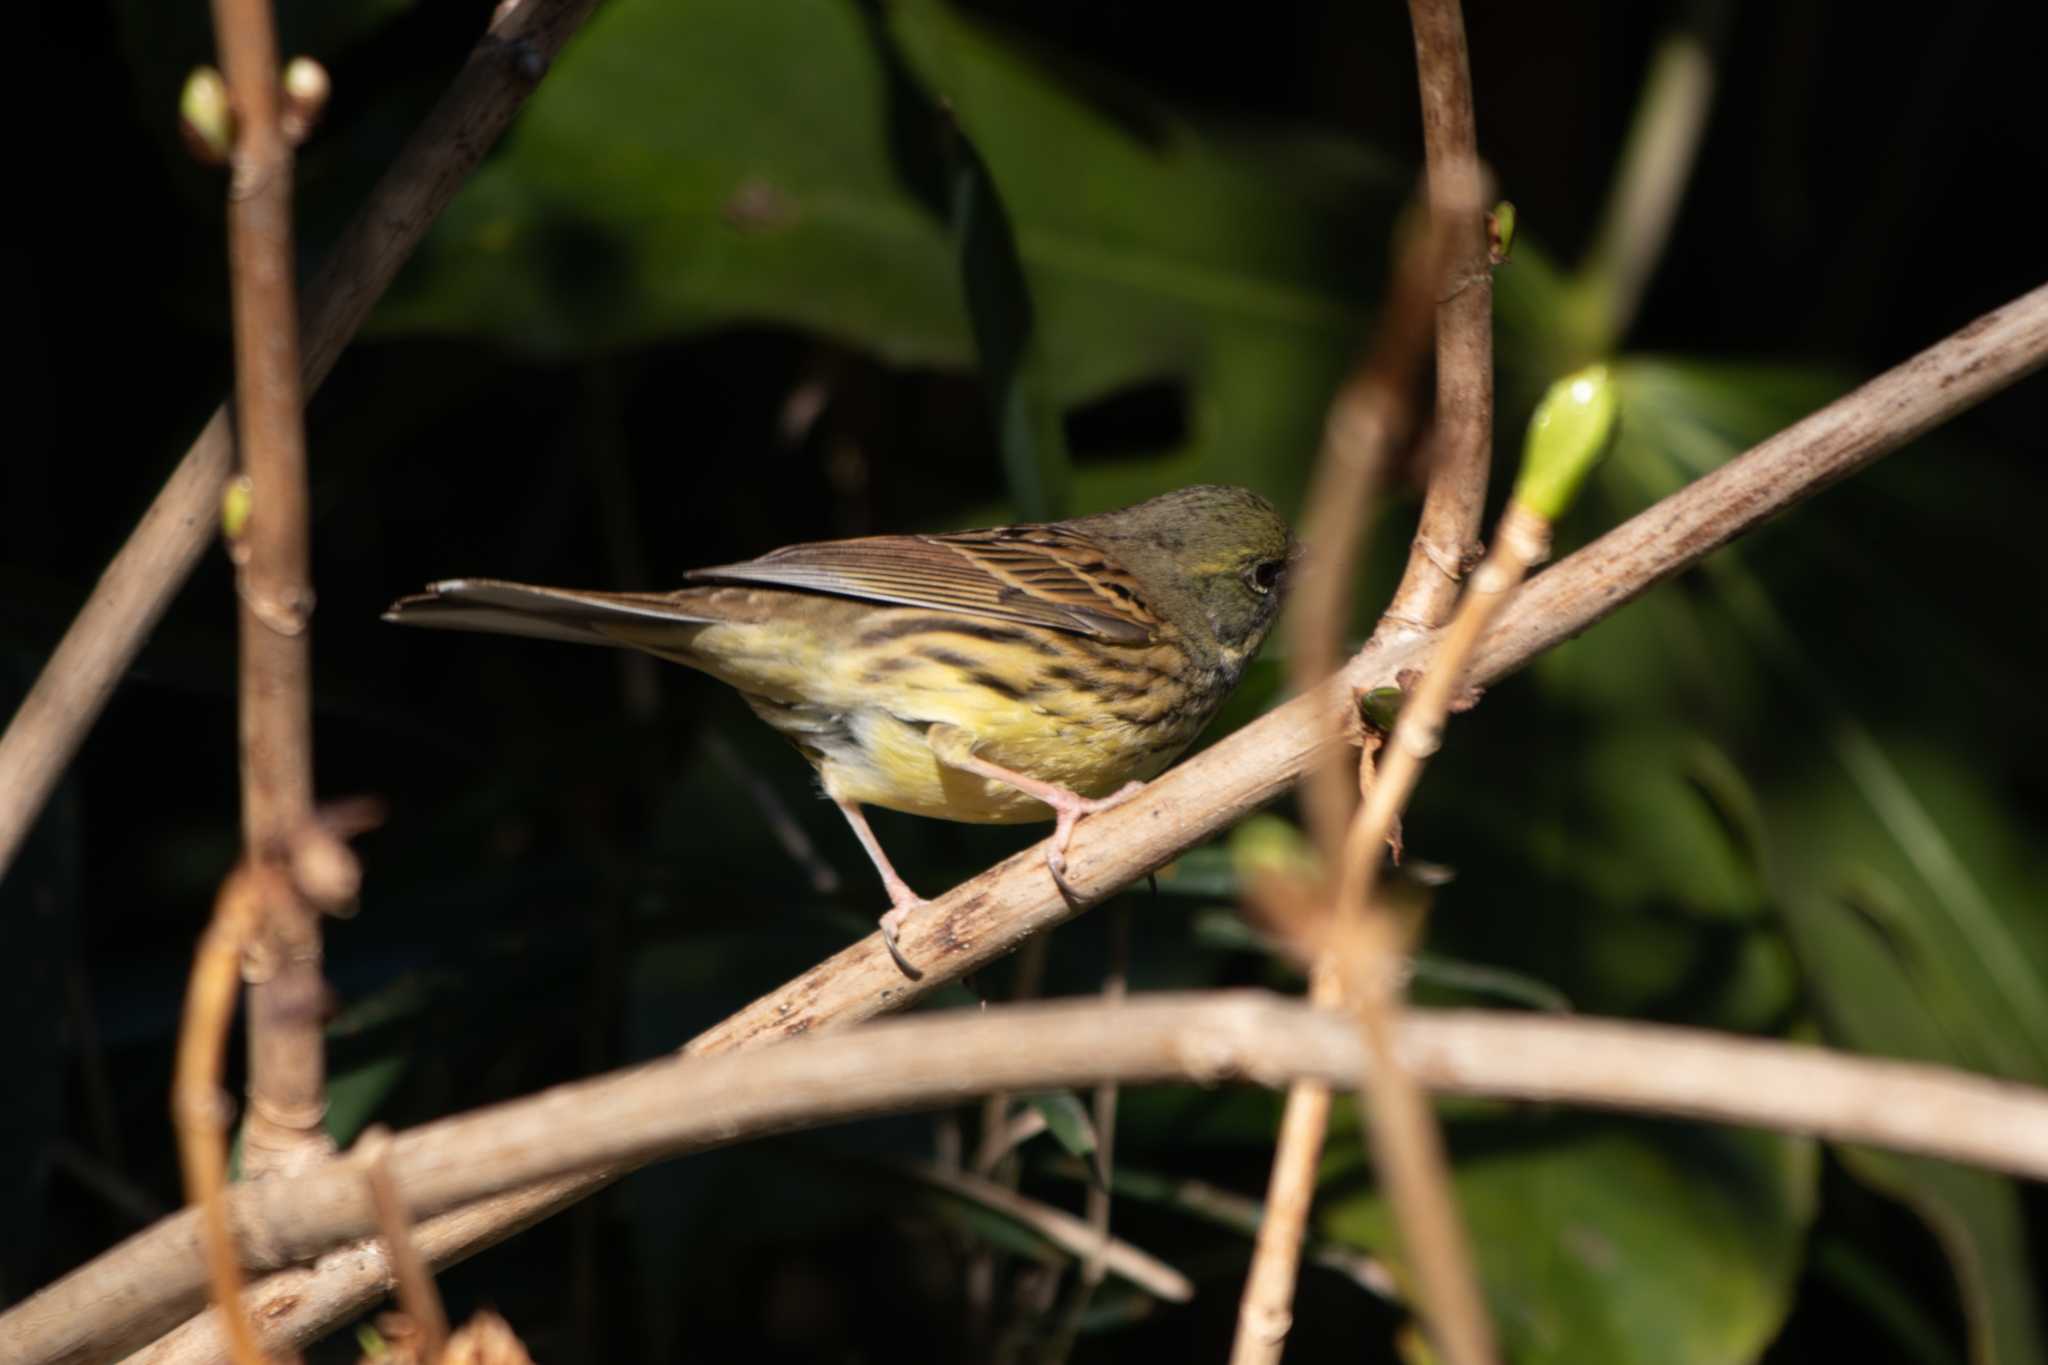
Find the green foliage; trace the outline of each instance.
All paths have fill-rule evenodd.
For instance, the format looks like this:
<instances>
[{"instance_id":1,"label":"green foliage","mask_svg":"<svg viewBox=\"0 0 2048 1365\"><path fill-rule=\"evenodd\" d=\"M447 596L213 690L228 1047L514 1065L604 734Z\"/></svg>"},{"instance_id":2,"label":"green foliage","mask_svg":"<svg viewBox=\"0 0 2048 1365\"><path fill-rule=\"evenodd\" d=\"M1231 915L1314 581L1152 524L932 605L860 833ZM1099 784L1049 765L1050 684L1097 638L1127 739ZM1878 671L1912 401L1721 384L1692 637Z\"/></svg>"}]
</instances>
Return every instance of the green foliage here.
<instances>
[{"instance_id":1,"label":"green foliage","mask_svg":"<svg viewBox=\"0 0 2048 1365\"><path fill-rule=\"evenodd\" d=\"M1049 506L1059 475L1021 471L1053 462L1057 414L1140 383L1184 385L1190 397L1186 440L1155 459L1076 474L1075 509L1117 505L1174 483L1247 482L1288 498L1300 487L1325 396L1358 342L1397 183L1372 157L1328 140L1210 128L1128 92L1079 87L938 3L890 5L886 27L853 3L615 0L564 58L501 155L464 191L378 319L386 331L473 331L549 354L619 346L738 321L775 319L859 345L898 365L965 365L980 350L998 395L1003 444L1028 502ZM1029 337L1008 262L1013 251L1028 290ZM644 54L689 53L689 80ZM1008 228L991 220L998 190Z\"/></svg>"},{"instance_id":2,"label":"green foliage","mask_svg":"<svg viewBox=\"0 0 2048 1365\"><path fill-rule=\"evenodd\" d=\"M1694 1365L1755 1359L1774 1337L1787 1312L1811 1217L1817 1154L1811 1142L1559 1114L1501 1115L1451 1125L1456 1187L1505 1351L1516 1362L1683 1362ZM1375 1192L1357 1189L1372 1174L1359 1141L1333 1136L1317 1224L1327 1237L1384 1252L1393 1239L1389 1210Z\"/></svg>"}]
</instances>

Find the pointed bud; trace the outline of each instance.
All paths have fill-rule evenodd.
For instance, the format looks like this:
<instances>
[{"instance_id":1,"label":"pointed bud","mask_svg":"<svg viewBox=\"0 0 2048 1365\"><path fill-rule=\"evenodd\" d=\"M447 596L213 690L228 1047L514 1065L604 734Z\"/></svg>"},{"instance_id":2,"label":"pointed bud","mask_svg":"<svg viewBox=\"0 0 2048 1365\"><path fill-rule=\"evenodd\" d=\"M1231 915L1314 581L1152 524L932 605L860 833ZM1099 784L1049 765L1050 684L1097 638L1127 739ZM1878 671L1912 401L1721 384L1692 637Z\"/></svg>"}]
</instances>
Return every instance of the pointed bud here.
<instances>
[{"instance_id":1,"label":"pointed bud","mask_svg":"<svg viewBox=\"0 0 2048 1365\"><path fill-rule=\"evenodd\" d=\"M1512 500L1547 523L1555 522L1571 504L1584 480L1611 443L1618 416L1618 388L1604 365L1593 365L1555 382L1539 403L1529 425L1522 467Z\"/></svg>"},{"instance_id":2,"label":"pointed bud","mask_svg":"<svg viewBox=\"0 0 2048 1365\"><path fill-rule=\"evenodd\" d=\"M1396 723L1405 694L1400 687L1379 687L1360 693L1356 698L1359 715L1368 725L1384 733L1390 733Z\"/></svg>"},{"instance_id":3,"label":"pointed bud","mask_svg":"<svg viewBox=\"0 0 2048 1365\"><path fill-rule=\"evenodd\" d=\"M203 164L219 165L227 163L232 150L234 124L227 86L219 71L209 66L200 66L191 72L181 92L179 106L180 130L192 155Z\"/></svg>"},{"instance_id":4,"label":"pointed bud","mask_svg":"<svg viewBox=\"0 0 2048 1365\"><path fill-rule=\"evenodd\" d=\"M1490 262L1497 266L1508 261L1512 251L1516 229L1516 207L1512 202L1503 200L1489 214L1487 220Z\"/></svg>"}]
</instances>

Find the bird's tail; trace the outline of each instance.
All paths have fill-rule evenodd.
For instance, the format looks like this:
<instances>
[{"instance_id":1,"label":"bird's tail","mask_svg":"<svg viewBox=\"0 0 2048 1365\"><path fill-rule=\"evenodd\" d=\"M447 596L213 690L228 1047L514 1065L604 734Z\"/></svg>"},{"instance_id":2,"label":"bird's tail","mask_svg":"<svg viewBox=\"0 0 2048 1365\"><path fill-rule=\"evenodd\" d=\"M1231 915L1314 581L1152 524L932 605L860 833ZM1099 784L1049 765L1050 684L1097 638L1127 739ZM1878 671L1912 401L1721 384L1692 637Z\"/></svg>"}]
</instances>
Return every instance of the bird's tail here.
<instances>
[{"instance_id":1,"label":"bird's tail","mask_svg":"<svg viewBox=\"0 0 2048 1365\"><path fill-rule=\"evenodd\" d=\"M695 594L619 593L541 587L491 579L471 578L436 582L420 593L399 599L384 613L383 620L401 624L506 634L587 644L623 644L622 633L641 644L655 627L708 624L720 617L691 609L687 599Z\"/></svg>"}]
</instances>

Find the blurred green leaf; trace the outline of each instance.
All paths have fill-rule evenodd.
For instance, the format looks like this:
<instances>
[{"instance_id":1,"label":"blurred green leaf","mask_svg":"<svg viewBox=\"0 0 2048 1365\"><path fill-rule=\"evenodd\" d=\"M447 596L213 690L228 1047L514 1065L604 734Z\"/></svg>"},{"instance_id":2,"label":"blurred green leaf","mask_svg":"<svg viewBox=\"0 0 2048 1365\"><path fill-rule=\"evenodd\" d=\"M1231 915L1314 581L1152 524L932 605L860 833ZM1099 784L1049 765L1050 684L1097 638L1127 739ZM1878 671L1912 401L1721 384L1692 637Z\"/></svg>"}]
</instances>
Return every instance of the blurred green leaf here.
<instances>
[{"instance_id":1,"label":"blurred green leaf","mask_svg":"<svg viewBox=\"0 0 2048 1365\"><path fill-rule=\"evenodd\" d=\"M928 141L868 19L852 0L799 0L765 7L740 0L613 0L563 56L500 154L464 189L378 315L385 331L477 332L543 353L613 347L736 321L776 321L823 332L898 363L965 367L975 354L958 255L930 198ZM887 29L926 96L948 107L1001 194L1032 307L1038 399L1061 412L1141 383L1174 385L1186 407L1186 442L1162 457L1079 470L1076 503L1104 506L1203 478L1251 483L1285 498L1298 489L1328 395L1362 333L1365 303L1382 274L1393 179L1373 158L1336 141L1201 126L1099 78L1070 79L935 2L889 6Z\"/></svg>"},{"instance_id":2,"label":"blurred green leaf","mask_svg":"<svg viewBox=\"0 0 2048 1365\"><path fill-rule=\"evenodd\" d=\"M1738 631L1739 652L1723 642L1712 653L1724 660L1746 651L1766 669L1783 714L1773 717L1776 750L1751 756L1770 776L1754 793L1760 865L1830 1042L1878 1055L1929 1060L2044 1083L2048 1075L2048 949L2020 909L2038 903L2043 878L2038 859L1997 834L2008 824L1983 770L1951 751L1891 743L1850 701L1825 650L1840 639L1798 629L1749 564L1759 550L1722 551L1707 565L1717 609ZM1661 361L1624 365L1624 444L1614 463L1633 499L1648 500L1707 471L1825 401L1838 382L1793 370ZM1913 1208L1935 1231L1961 1284L1977 1360L2032 1363L2045 1359L2037 1291L2011 1182L1985 1173L1865 1152L1844 1153L1849 1169ZM1896 595L1886 637L1901 642L1944 638L1946 622L1916 620ZM1966 708L1979 679L1950 669L1944 675L1945 706ZM1725 772L1707 782L1730 791Z\"/></svg>"},{"instance_id":3,"label":"blurred green leaf","mask_svg":"<svg viewBox=\"0 0 2048 1365\"><path fill-rule=\"evenodd\" d=\"M1020 1098L1044 1118L1048 1131L1069 1155L1079 1158L1092 1158L1099 1145L1092 1117L1087 1107L1072 1091L1061 1090L1034 1093Z\"/></svg>"},{"instance_id":4,"label":"blurred green leaf","mask_svg":"<svg viewBox=\"0 0 2048 1365\"><path fill-rule=\"evenodd\" d=\"M327 1087L328 1108L324 1120L325 1131L339 1146L346 1147L375 1119L380 1107L404 1076L408 1058L401 1054L379 1058L344 1071L337 1071L329 1076Z\"/></svg>"},{"instance_id":5,"label":"blurred green leaf","mask_svg":"<svg viewBox=\"0 0 2048 1365\"><path fill-rule=\"evenodd\" d=\"M1789 1308L1814 1207L1817 1150L1811 1142L1741 1132L1560 1115L1452 1125L1457 1191L1506 1353L1519 1364L1659 1361L1683 1365L1752 1361L1774 1337ZM1370 1172L1356 1140L1327 1155L1316 1225L1328 1237L1388 1259L1405 1282L1384 1201L1364 1185Z\"/></svg>"},{"instance_id":6,"label":"blurred green leaf","mask_svg":"<svg viewBox=\"0 0 2048 1365\"><path fill-rule=\"evenodd\" d=\"M1841 1148L1844 1163L1862 1179L1905 1203L1927 1223L1957 1271L1964 1313L1970 1329L1972 1361L1980 1365L2037 1365L2044 1360L2041 1282L2031 1271L2024 1209L2013 1181L1986 1172L1869 1149Z\"/></svg>"},{"instance_id":7,"label":"blurred green leaf","mask_svg":"<svg viewBox=\"0 0 2048 1365\"><path fill-rule=\"evenodd\" d=\"M1545 1012L1570 1013L1572 1008L1569 998L1562 992L1542 981L1522 973L1484 964L1472 963L1429 953L1416 953L1411 960L1411 978L1416 987L1426 987L1482 1000L1502 1001Z\"/></svg>"},{"instance_id":8,"label":"blurred green leaf","mask_svg":"<svg viewBox=\"0 0 2048 1365\"><path fill-rule=\"evenodd\" d=\"M953 204L954 229L958 237L965 296L983 374L997 417L997 435L1012 498L1023 518L1036 521L1054 520L1067 509L1070 474L1058 405L1048 391L1031 300L1000 191L977 153L963 143L956 151Z\"/></svg>"}]
</instances>

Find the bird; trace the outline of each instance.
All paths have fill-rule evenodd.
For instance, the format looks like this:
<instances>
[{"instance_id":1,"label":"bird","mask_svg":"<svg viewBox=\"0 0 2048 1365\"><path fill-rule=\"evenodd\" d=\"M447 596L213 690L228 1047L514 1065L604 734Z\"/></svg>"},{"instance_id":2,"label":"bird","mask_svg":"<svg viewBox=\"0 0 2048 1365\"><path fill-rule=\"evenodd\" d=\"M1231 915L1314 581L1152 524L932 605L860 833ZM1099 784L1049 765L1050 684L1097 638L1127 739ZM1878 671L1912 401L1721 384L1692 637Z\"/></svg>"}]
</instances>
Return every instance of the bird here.
<instances>
[{"instance_id":1,"label":"bird","mask_svg":"<svg viewBox=\"0 0 2048 1365\"><path fill-rule=\"evenodd\" d=\"M897 948L903 923L924 904L886 857L862 810L867 805L954 821L999 824L1055 820L1045 861L1061 892L1076 903L1065 860L1076 823L1127 799L1187 749L1235 687L1270 632L1301 549L1269 501L1242 487L1197 484L1095 516L950 533L882 535L795 544L746 561L691 570L676 591L587 591L480 578L446 579L394 602L383 618L394 623L633 648L697 669L735 688L753 711L806 758L878 871L892 908L879 919L885 945L908 976L921 976Z\"/></svg>"}]
</instances>

